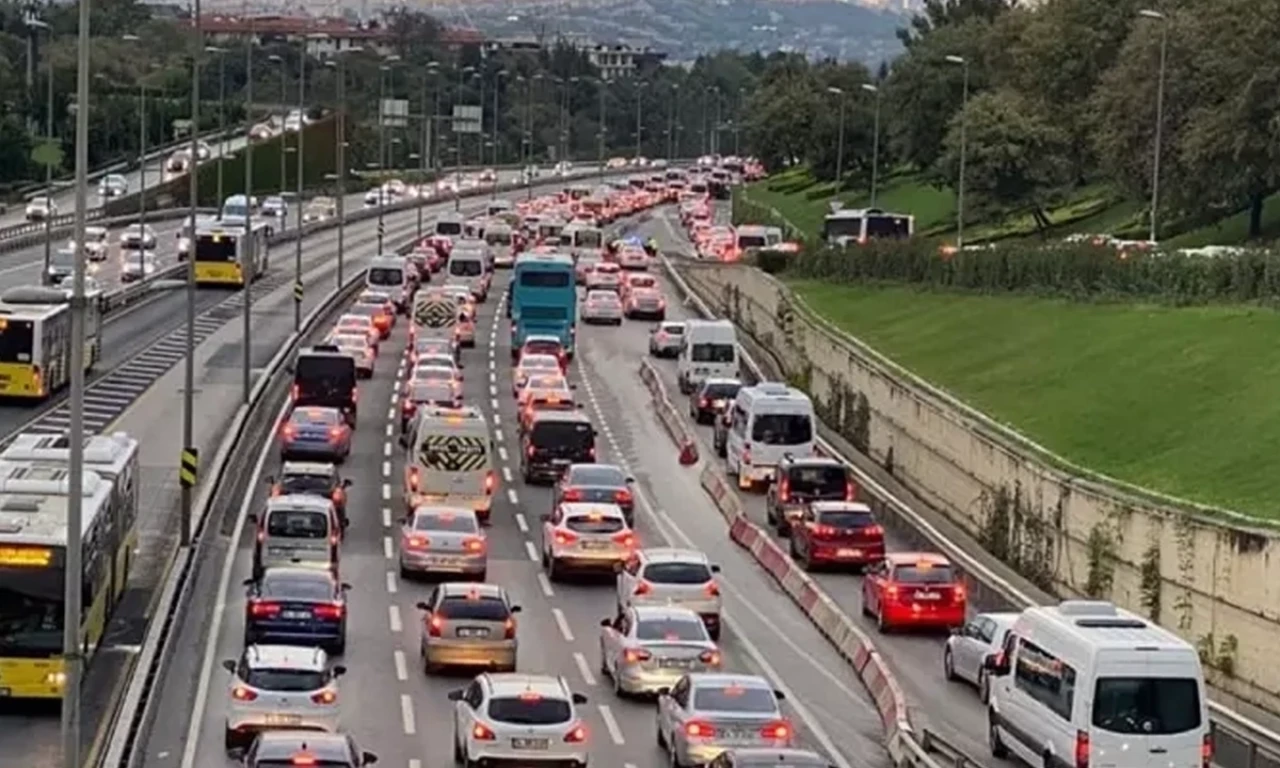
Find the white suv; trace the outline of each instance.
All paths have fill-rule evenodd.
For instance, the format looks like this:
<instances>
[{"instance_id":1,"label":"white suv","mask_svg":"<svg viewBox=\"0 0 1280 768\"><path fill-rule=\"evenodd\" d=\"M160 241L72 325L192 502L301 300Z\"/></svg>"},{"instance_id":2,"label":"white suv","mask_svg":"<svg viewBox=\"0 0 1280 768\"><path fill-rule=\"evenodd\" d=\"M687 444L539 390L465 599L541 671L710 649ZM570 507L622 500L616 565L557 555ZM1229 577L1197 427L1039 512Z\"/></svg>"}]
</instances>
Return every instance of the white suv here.
<instances>
[{"instance_id":1,"label":"white suv","mask_svg":"<svg viewBox=\"0 0 1280 768\"><path fill-rule=\"evenodd\" d=\"M722 599L715 575L721 569L710 562L705 554L697 550L673 548L648 548L639 550L621 567L616 580L618 613L634 606L650 604L682 606L698 614L706 625L712 639L718 640L721 632Z\"/></svg>"},{"instance_id":2,"label":"white suv","mask_svg":"<svg viewBox=\"0 0 1280 768\"><path fill-rule=\"evenodd\" d=\"M329 668L327 652L319 648L279 645L249 645L238 660L225 660L223 665L233 676L228 686L227 716L225 732L225 746L227 750L248 746L259 732L278 729L311 730L335 733L339 728L340 705L336 680L347 671L341 664Z\"/></svg>"},{"instance_id":3,"label":"white suv","mask_svg":"<svg viewBox=\"0 0 1280 768\"><path fill-rule=\"evenodd\" d=\"M455 703L454 730L454 757L457 764L472 765L511 761L526 765L549 764L587 768L589 752L588 732L575 708L587 702L585 695L572 692L563 677L514 673L492 674L486 673L476 677L466 688L450 692L449 699Z\"/></svg>"}]
</instances>

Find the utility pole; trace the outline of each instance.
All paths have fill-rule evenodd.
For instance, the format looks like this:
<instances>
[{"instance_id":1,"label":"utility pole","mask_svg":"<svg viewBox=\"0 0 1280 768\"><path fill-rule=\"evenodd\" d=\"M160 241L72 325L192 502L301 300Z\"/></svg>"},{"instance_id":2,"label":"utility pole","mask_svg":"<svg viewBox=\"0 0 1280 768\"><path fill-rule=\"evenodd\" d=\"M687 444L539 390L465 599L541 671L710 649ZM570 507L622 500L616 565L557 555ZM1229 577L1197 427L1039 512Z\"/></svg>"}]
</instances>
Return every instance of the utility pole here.
<instances>
[{"instance_id":1,"label":"utility pole","mask_svg":"<svg viewBox=\"0 0 1280 768\"><path fill-rule=\"evenodd\" d=\"M200 0L194 0L195 41L192 51L192 110L190 128L189 188L190 226L192 237L191 252L187 260L185 367L184 374L183 455L194 455L197 450L194 441L194 373L196 280L195 235L197 228L198 188L198 161L200 58L204 49L200 12ZM180 544L184 547L191 547L191 519L194 491L193 487L183 483L181 490ZM243 293L248 296L249 289L247 275Z\"/></svg>"},{"instance_id":2,"label":"utility pole","mask_svg":"<svg viewBox=\"0 0 1280 768\"><path fill-rule=\"evenodd\" d=\"M641 156L642 148L642 132L641 95L645 86L645 82L637 82L636 87L635 112L636 120L636 135L635 156L637 159Z\"/></svg>"},{"instance_id":3,"label":"utility pole","mask_svg":"<svg viewBox=\"0 0 1280 768\"><path fill-rule=\"evenodd\" d=\"M601 79L599 82L599 123L598 148L598 166L597 173L599 181L603 184L603 180L605 165L605 145L607 125L606 118L606 88L608 81Z\"/></svg>"},{"instance_id":4,"label":"utility pole","mask_svg":"<svg viewBox=\"0 0 1280 768\"><path fill-rule=\"evenodd\" d=\"M344 260L346 169L345 160L346 138L346 81L345 56L339 55L337 64L338 72L338 130L337 155L338 195L336 209L338 220L338 248L337 285L340 289L344 282Z\"/></svg>"},{"instance_id":5,"label":"utility pole","mask_svg":"<svg viewBox=\"0 0 1280 768\"><path fill-rule=\"evenodd\" d=\"M244 235L246 243L252 243L252 206L249 204L253 194L253 163L252 122L250 110L253 102L253 46L251 42L246 45L246 90L245 97L248 138L244 150L245 183L244 187L245 207L245 220ZM242 260L242 271L246 276L246 283L243 290L242 315L243 326L242 359L242 403L249 405L252 391L251 370L251 315L252 295L248 281L250 277ZM188 258L194 261L195 242L196 234L194 229L191 234L191 244ZM251 261L256 270L259 258L256 252L252 255ZM220 197L217 204L224 202Z\"/></svg>"},{"instance_id":6,"label":"utility pole","mask_svg":"<svg viewBox=\"0 0 1280 768\"><path fill-rule=\"evenodd\" d=\"M300 236L303 225L304 157L305 99L307 44L304 38L299 60L300 65L298 91L298 105L299 117L296 147L296 197L295 201L296 217L295 221ZM304 288L302 273L302 236L295 237L294 331L300 333L302 316L302 304Z\"/></svg>"},{"instance_id":7,"label":"utility pole","mask_svg":"<svg viewBox=\"0 0 1280 768\"><path fill-rule=\"evenodd\" d=\"M51 42L45 54L47 62L47 96L46 119L46 141L53 141L54 74L51 51L52 47ZM48 282L48 273L51 262L52 224L53 212L51 207L46 212L45 220L44 255L44 270L42 274L42 283ZM45 191L49 206L52 205L52 193L53 167L52 163L46 163L46 180ZM77 240L76 245L77 249L83 250L85 243L81 240ZM74 258L79 260L78 253Z\"/></svg>"}]
</instances>

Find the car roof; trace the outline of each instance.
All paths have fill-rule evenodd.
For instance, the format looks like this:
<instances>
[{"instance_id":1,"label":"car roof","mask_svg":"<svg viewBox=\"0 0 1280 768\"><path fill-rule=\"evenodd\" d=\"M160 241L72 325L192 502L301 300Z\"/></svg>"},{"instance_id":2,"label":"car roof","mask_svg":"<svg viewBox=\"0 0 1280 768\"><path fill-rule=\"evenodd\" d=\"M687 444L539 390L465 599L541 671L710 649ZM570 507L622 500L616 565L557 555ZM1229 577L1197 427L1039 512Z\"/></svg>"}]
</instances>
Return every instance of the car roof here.
<instances>
[{"instance_id":1,"label":"car roof","mask_svg":"<svg viewBox=\"0 0 1280 768\"><path fill-rule=\"evenodd\" d=\"M585 502L567 502L560 505L567 516L584 516L595 515L626 520L622 510L618 505L611 503Z\"/></svg>"},{"instance_id":2,"label":"car roof","mask_svg":"<svg viewBox=\"0 0 1280 768\"><path fill-rule=\"evenodd\" d=\"M327 762L350 763L353 757L348 739L344 734L309 731L281 731L263 731L258 734L254 756L256 761L268 760L277 761L286 761L299 752L308 752Z\"/></svg>"},{"instance_id":3,"label":"car roof","mask_svg":"<svg viewBox=\"0 0 1280 768\"><path fill-rule=\"evenodd\" d=\"M441 516L450 515L462 517L468 517L479 520L477 514L472 508L447 506L443 505L421 505L414 509L413 516L415 520L420 516L430 515L431 516Z\"/></svg>"},{"instance_id":4,"label":"car roof","mask_svg":"<svg viewBox=\"0 0 1280 768\"><path fill-rule=\"evenodd\" d=\"M859 512L872 513L870 506L861 502L841 501L838 500L834 501L816 501L810 503L810 508L816 512Z\"/></svg>"},{"instance_id":5,"label":"car roof","mask_svg":"<svg viewBox=\"0 0 1280 768\"><path fill-rule=\"evenodd\" d=\"M655 604L651 605L634 605L631 609L635 614L637 621L664 621L676 620L701 621L699 615L690 608L678 605L670 605Z\"/></svg>"},{"instance_id":6,"label":"car roof","mask_svg":"<svg viewBox=\"0 0 1280 768\"><path fill-rule=\"evenodd\" d=\"M518 696L523 693L533 693L548 698L570 700L571 692L563 678L547 675L519 673L489 673L481 676L492 696L499 697Z\"/></svg>"},{"instance_id":7,"label":"car roof","mask_svg":"<svg viewBox=\"0 0 1280 768\"><path fill-rule=\"evenodd\" d=\"M710 377L704 380L704 385L709 386L743 386L743 383L739 379L724 377Z\"/></svg>"},{"instance_id":8,"label":"car roof","mask_svg":"<svg viewBox=\"0 0 1280 768\"><path fill-rule=\"evenodd\" d=\"M498 584L479 582L442 582L439 586L442 597L464 597L474 594L484 598L506 599L506 590Z\"/></svg>"},{"instance_id":9,"label":"car roof","mask_svg":"<svg viewBox=\"0 0 1280 768\"><path fill-rule=\"evenodd\" d=\"M525 345L537 342L548 342L560 345L562 344L561 340L556 336L544 335L528 335L525 340Z\"/></svg>"},{"instance_id":10,"label":"car roof","mask_svg":"<svg viewBox=\"0 0 1280 768\"><path fill-rule=\"evenodd\" d=\"M805 457L795 457L789 458L784 456L783 461L793 468L820 467L833 467L844 469L845 465L840 461L834 458L813 456Z\"/></svg>"},{"instance_id":11,"label":"car roof","mask_svg":"<svg viewBox=\"0 0 1280 768\"><path fill-rule=\"evenodd\" d=\"M284 495L270 497L267 502L267 511L284 510L297 510L302 509L307 510L326 511L332 506L332 502L326 497L322 497L309 494L282 494Z\"/></svg>"},{"instance_id":12,"label":"car roof","mask_svg":"<svg viewBox=\"0 0 1280 768\"><path fill-rule=\"evenodd\" d=\"M658 547L656 548L643 548L637 551L637 556L646 563L671 562L688 562L709 563L709 558L705 553L698 550L684 548L666 547Z\"/></svg>"},{"instance_id":13,"label":"car roof","mask_svg":"<svg viewBox=\"0 0 1280 768\"><path fill-rule=\"evenodd\" d=\"M289 669L313 671L324 671L327 665L327 653L322 649L314 647L264 644L248 646L245 650L244 659L249 668L254 669L270 668L277 669Z\"/></svg>"},{"instance_id":14,"label":"car roof","mask_svg":"<svg viewBox=\"0 0 1280 768\"><path fill-rule=\"evenodd\" d=\"M315 462L285 462L282 467L281 472L282 476L296 475L331 476L336 473L336 465L331 463Z\"/></svg>"}]
</instances>

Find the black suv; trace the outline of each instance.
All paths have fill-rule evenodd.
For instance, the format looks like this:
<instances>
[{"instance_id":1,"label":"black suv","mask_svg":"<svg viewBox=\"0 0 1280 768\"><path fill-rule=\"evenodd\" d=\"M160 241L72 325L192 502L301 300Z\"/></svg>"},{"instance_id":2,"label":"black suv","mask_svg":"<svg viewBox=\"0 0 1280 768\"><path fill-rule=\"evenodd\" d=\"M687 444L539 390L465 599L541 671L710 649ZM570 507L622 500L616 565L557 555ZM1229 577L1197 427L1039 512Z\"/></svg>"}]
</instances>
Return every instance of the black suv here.
<instances>
[{"instance_id":1,"label":"black suv","mask_svg":"<svg viewBox=\"0 0 1280 768\"><path fill-rule=\"evenodd\" d=\"M559 411L545 410L534 413L528 429L521 435L521 473L526 484L542 481L555 482L573 464L594 463L596 456L595 442L596 430L586 415L578 411Z\"/></svg>"},{"instance_id":2,"label":"black suv","mask_svg":"<svg viewBox=\"0 0 1280 768\"><path fill-rule=\"evenodd\" d=\"M854 501L856 494L856 487L845 465L835 459L818 457L795 458L786 455L779 463L775 480L768 489L766 500L766 514L768 524L776 529L779 535L788 537L792 525L803 513L808 503L816 501Z\"/></svg>"},{"instance_id":3,"label":"black suv","mask_svg":"<svg viewBox=\"0 0 1280 768\"><path fill-rule=\"evenodd\" d=\"M689 415L698 424L709 424L714 422L716 415L725 412L732 404L742 386L741 382L735 379L719 378L709 378L693 390L689 398Z\"/></svg>"}]
</instances>

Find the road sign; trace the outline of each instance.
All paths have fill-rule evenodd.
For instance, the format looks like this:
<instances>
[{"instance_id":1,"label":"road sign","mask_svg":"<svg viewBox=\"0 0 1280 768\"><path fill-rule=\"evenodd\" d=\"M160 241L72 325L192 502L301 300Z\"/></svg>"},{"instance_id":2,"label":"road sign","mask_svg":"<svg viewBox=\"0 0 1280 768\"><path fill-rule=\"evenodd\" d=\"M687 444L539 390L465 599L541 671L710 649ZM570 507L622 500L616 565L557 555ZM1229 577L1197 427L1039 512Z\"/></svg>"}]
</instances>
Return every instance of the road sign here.
<instances>
[{"instance_id":1,"label":"road sign","mask_svg":"<svg viewBox=\"0 0 1280 768\"><path fill-rule=\"evenodd\" d=\"M474 134L482 134L483 106L455 105L452 112L452 129L453 133Z\"/></svg>"},{"instance_id":2,"label":"road sign","mask_svg":"<svg viewBox=\"0 0 1280 768\"><path fill-rule=\"evenodd\" d=\"M55 139L43 139L31 149L31 160L40 166L50 166L57 168L62 165L64 154L60 144Z\"/></svg>"},{"instance_id":3,"label":"road sign","mask_svg":"<svg viewBox=\"0 0 1280 768\"><path fill-rule=\"evenodd\" d=\"M386 127L401 128L408 127L409 101L402 99L383 99L381 103L382 125Z\"/></svg>"}]
</instances>

